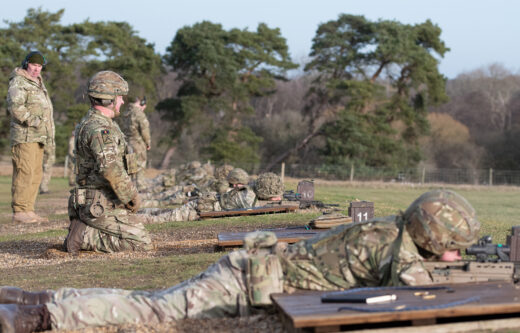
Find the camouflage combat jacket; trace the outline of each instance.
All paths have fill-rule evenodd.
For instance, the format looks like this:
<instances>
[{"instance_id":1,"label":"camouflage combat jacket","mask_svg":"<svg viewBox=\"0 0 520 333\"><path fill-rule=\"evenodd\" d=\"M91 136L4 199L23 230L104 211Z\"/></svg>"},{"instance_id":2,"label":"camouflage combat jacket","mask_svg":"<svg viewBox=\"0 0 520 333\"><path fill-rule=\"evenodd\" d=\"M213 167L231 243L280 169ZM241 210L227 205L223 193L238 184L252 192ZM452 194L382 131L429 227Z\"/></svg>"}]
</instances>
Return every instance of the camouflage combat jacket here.
<instances>
[{"instance_id":1,"label":"camouflage combat jacket","mask_svg":"<svg viewBox=\"0 0 520 333\"><path fill-rule=\"evenodd\" d=\"M229 210L238 209L251 208L255 206L256 202L256 196L253 190L248 186L242 186L244 187L234 188L227 192L220 195L219 201L221 206L222 210Z\"/></svg>"},{"instance_id":2,"label":"camouflage combat jacket","mask_svg":"<svg viewBox=\"0 0 520 333\"><path fill-rule=\"evenodd\" d=\"M117 124L109 118L105 116L99 111L91 108L75 130L75 145L76 181L79 188L88 188L101 190L107 199L125 204L131 200L137 192L126 170L125 165L126 142L123 134Z\"/></svg>"},{"instance_id":3,"label":"camouflage combat jacket","mask_svg":"<svg viewBox=\"0 0 520 333\"><path fill-rule=\"evenodd\" d=\"M290 245L279 255L283 267L285 282L284 289L289 292L297 289L316 290L333 290L367 286L381 286L390 283L389 279L391 266L393 245L398 235L398 229L395 215L384 218L376 219L366 222L345 225L334 228L316 237ZM422 264L423 260L409 234L404 229L399 254L399 261L397 273L401 284L411 285L426 284L432 283L431 277Z\"/></svg>"},{"instance_id":4,"label":"camouflage combat jacket","mask_svg":"<svg viewBox=\"0 0 520 333\"><path fill-rule=\"evenodd\" d=\"M11 115L10 130L11 146L21 143L38 142L45 144L54 139L53 105L40 75L37 79L32 78L24 69L16 68L12 73L9 80L9 86L7 96L7 108Z\"/></svg>"},{"instance_id":5,"label":"camouflage combat jacket","mask_svg":"<svg viewBox=\"0 0 520 333\"><path fill-rule=\"evenodd\" d=\"M133 147L140 147L144 146L144 150L146 147L151 145L151 140L149 124L145 113L136 106L131 104L126 112L123 113L121 118L119 122L121 126L121 129L126 136L129 144Z\"/></svg>"}]
</instances>

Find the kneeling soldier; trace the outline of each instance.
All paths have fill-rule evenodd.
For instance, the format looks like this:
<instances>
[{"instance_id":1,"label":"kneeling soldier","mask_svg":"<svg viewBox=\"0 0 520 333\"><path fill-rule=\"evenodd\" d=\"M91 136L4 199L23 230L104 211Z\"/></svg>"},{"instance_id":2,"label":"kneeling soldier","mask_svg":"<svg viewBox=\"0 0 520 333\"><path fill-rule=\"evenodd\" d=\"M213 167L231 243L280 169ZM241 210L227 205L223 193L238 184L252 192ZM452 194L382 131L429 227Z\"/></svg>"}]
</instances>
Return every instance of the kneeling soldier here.
<instances>
[{"instance_id":1,"label":"kneeling soldier","mask_svg":"<svg viewBox=\"0 0 520 333\"><path fill-rule=\"evenodd\" d=\"M140 200L138 193L129 175L129 168L133 165L132 154L126 154L127 146L123 135L118 126L112 119L119 114L119 110L123 102L122 96L128 93L128 83L117 73L103 70L92 77L88 85L88 94L91 104L91 108L75 130L75 144L76 186L73 190L69 200L69 209L70 227L65 243L68 252L76 253L80 250L90 250L104 252L113 252L127 250L148 250L153 248L150 236L144 228L141 217L135 214L139 208Z\"/></svg>"}]
</instances>

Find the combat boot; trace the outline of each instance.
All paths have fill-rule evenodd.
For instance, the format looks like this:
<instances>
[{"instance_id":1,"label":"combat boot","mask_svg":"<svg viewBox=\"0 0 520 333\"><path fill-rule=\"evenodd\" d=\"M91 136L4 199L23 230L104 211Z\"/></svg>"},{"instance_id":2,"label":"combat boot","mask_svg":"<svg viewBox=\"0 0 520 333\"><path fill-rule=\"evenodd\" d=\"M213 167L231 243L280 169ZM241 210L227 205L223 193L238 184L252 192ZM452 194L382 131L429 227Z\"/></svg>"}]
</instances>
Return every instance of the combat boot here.
<instances>
[{"instance_id":1,"label":"combat boot","mask_svg":"<svg viewBox=\"0 0 520 333\"><path fill-rule=\"evenodd\" d=\"M31 292L23 291L25 290L15 287L11 287L8 286L0 288L0 304L9 304L30 305L34 305L43 304L51 301L54 293L53 291Z\"/></svg>"},{"instance_id":2,"label":"combat boot","mask_svg":"<svg viewBox=\"0 0 520 333\"><path fill-rule=\"evenodd\" d=\"M32 211L27 213L29 214L29 215L36 219L38 223L43 222L49 222L48 218L42 217L36 214Z\"/></svg>"},{"instance_id":3,"label":"combat boot","mask_svg":"<svg viewBox=\"0 0 520 333\"><path fill-rule=\"evenodd\" d=\"M23 333L38 332L51 329L50 314L46 306L44 305L27 305L5 304L0 304L0 332L5 333Z\"/></svg>"},{"instance_id":4,"label":"combat boot","mask_svg":"<svg viewBox=\"0 0 520 333\"><path fill-rule=\"evenodd\" d=\"M19 223L38 223L38 219L37 219L27 212L15 212L13 213L12 222Z\"/></svg>"},{"instance_id":5,"label":"combat boot","mask_svg":"<svg viewBox=\"0 0 520 333\"><path fill-rule=\"evenodd\" d=\"M79 219L72 218L69 227L69 231L67 236L64 242L64 246L67 251L68 252L73 255L77 255L81 249L83 243L83 239L84 235L87 225L80 221Z\"/></svg>"}]
</instances>

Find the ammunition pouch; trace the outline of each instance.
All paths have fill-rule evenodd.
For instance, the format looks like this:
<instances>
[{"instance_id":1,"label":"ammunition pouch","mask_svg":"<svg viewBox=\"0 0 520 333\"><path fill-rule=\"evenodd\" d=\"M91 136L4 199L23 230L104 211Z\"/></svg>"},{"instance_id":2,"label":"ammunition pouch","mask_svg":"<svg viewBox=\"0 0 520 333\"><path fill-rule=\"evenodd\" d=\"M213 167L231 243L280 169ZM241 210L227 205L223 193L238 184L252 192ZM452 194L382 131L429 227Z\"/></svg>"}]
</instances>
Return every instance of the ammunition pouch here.
<instances>
[{"instance_id":1,"label":"ammunition pouch","mask_svg":"<svg viewBox=\"0 0 520 333\"><path fill-rule=\"evenodd\" d=\"M76 209L80 208L84 209L89 212L91 216L95 218L103 216L107 208L116 208L116 205L112 201L108 200L104 194L100 190L92 189L86 189L74 188L74 197L75 205Z\"/></svg>"},{"instance_id":2,"label":"ammunition pouch","mask_svg":"<svg viewBox=\"0 0 520 333\"><path fill-rule=\"evenodd\" d=\"M249 255L246 271L247 289L251 306L263 306L272 304L270 297L271 293L279 293L283 292L283 272L282 267L277 255L261 253Z\"/></svg>"},{"instance_id":3,"label":"ammunition pouch","mask_svg":"<svg viewBox=\"0 0 520 333\"><path fill-rule=\"evenodd\" d=\"M124 159L125 164L125 168L127 172L129 175L136 174L139 170L137 158L137 154L135 153L128 153L130 154L125 154Z\"/></svg>"},{"instance_id":4,"label":"ammunition pouch","mask_svg":"<svg viewBox=\"0 0 520 333\"><path fill-rule=\"evenodd\" d=\"M274 293L279 293L283 292L283 270L279 259L277 255L272 253L273 246L277 243L277 239L274 233L266 232L255 232L247 235L244 243L249 255L246 270L246 279L249 301L252 306L263 306L271 304L270 294Z\"/></svg>"}]
</instances>

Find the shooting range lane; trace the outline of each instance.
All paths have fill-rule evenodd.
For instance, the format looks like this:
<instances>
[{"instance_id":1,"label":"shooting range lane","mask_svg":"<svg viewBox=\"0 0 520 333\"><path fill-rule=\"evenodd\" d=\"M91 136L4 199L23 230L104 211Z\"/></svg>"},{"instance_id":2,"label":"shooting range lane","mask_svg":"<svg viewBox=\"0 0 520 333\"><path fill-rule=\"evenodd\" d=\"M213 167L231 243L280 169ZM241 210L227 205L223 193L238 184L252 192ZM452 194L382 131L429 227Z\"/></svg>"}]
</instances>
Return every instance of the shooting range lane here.
<instances>
[{"instance_id":1,"label":"shooting range lane","mask_svg":"<svg viewBox=\"0 0 520 333\"><path fill-rule=\"evenodd\" d=\"M340 303L325 303L321 302L321 296L331 292L306 292L291 294L276 294L270 295L283 318L284 323L289 331L301 328L313 328L320 331L348 329L348 325L373 324L403 322L403 326L411 325L437 324L445 320L455 321L482 320L482 316L495 315L509 315L516 318L520 312L520 287L510 283L485 282L481 283L443 285L450 289L428 291L428 295L421 294L415 290L393 290L386 288L379 291L372 291L376 294L394 294L398 297L396 301L378 304ZM385 312L337 311L342 307L350 307L353 306L367 309L390 308L395 309L395 312ZM476 296L480 299L463 305L443 307L448 304L472 299ZM412 308L423 308L418 310ZM405 309L413 309L409 311Z\"/></svg>"},{"instance_id":2,"label":"shooting range lane","mask_svg":"<svg viewBox=\"0 0 520 333\"><path fill-rule=\"evenodd\" d=\"M307 227L301 226L303 227L294 227L271 229L264 229L261 231L269 231L275 233L277 237L278 241L283 242L290 243L294 243L304 239L310 238L315 236L318 234L328 230L329 229L310 229ZM245 232L226 232L218 234L218 246L225 247L242 246L245 236L252 231Z\"/></svg>"},{"instance_id":3,"label":"shooting range lane","mask_svg":"<svg viewBox=\"0 0 520 333\"><path fill-rule=\"evenodd\" d=\"M280 205L282 206L268 207L258 207L246 209L241 209L225 211L205 212L200 213L200 219L214 218L225 217L240 216L257 215L262 214L283 213L287 213L296 211L299 207L287 205Z\"/></svg>"}]
</instances>

